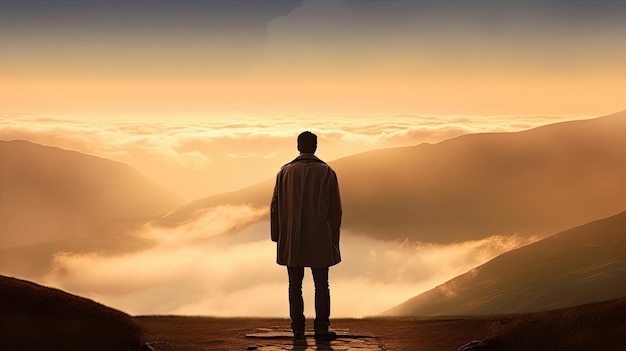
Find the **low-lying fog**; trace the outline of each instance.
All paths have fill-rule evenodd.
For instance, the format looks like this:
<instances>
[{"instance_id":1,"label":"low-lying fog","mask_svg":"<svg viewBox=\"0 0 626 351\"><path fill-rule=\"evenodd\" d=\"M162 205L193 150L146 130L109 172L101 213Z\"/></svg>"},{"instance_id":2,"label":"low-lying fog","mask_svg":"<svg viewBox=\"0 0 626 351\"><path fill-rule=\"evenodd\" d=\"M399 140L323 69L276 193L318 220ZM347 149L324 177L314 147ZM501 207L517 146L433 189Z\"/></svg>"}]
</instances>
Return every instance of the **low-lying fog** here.
<instances>
[{"instance_id":1,"label":"low-lying fog","mask_svg":"<svg viewBox=\"0 0 626 351\"><path fill-rule=\"evenodd\" d=\"M82 254L60 253L55 257L53 270L46 277L43 283L87 297L134 315L153 314L172 314L226 316L261 316L288 317L288 309L286 268L275 264L275 244L269 240L268 208L257 209L244 206L226 206L199 213L194 220L174 228L147 226L135 235L153 239L154 245L141 251L119 255ZM344 229L341 235L342 262L329 270L333 317L363 317L377 314L475 267L508 250L530 243L530 238L493 236L482 240L443 245L383 241L371 239ZM303 288L305 296L305 314L311 318L314 314L312 277L307 269Z\"/></svg>"}]
</instances>

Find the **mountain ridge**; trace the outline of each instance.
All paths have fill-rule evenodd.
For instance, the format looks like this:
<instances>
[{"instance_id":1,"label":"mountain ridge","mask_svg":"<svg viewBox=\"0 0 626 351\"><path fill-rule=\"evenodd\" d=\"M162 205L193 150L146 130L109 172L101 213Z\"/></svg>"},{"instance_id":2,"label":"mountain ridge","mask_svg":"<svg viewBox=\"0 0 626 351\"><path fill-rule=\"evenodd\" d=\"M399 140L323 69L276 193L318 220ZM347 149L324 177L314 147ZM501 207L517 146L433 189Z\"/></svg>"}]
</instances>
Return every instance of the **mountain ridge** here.
<instances>
[{"instance_id":1,"label":"mountain ridge","mask_svg":"<svg viewBox=\"0 0 626 351\"><path fill-rule=\"evenodd\" d=\"M567 230L526 246L506 252L487 262L428 291L418 295L387 311L382 315L425 315L430 316L453 315L480 315L537 312L626 297L626 211L616 215Z\"/></svg>"},{"instance_id":2,"label":"mountain ridge","mask_svg":"<svg viewBox=\"0 0 626 351\"><path fill-rule=\"evenodd\" d=\"M349 156L329 162L338 174L344 211L343 228L365 234L378 239L446 243L480 239L493 235L510 235L514 234L546 236L558 231L626 210L626 156L626 110L612 115L590 119L556 123L518 132L468 134L433 144L422 144L406 147L375 150ZM246 204L257 207L268 206L274 182L271 178L243 189L196 200L172 212L161 221L161 225L175 225L189 219L199 210L215 206Z\"/></svg>"},{"instance_id":3,"label":"mountain ridge","mask_svg":"<svg viewBox=\"0 0 626 351\"><path fill-rule=\"evenodd\" d=\"M102 233L100 229L116 219L147 217L164 214L183 204L183 200L168 190L148 179L137 170L126 164L94 156L50 146L46 146L22 140L0 141L0 194L0 222L3 226L3 231L12 234L0 236L0 247L16 246L71 238L92 237Z\"/></svg>"}]
</instances>

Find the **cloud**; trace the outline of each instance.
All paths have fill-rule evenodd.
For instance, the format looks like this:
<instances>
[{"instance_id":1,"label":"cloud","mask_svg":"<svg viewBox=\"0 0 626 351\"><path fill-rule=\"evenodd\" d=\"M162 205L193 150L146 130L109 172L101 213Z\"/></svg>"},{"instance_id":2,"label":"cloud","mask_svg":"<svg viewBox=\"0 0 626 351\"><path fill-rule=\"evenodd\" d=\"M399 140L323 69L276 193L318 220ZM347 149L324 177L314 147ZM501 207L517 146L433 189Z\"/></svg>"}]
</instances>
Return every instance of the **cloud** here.
<instances>
[{"instance_id":1,"label":"cloud","mask_svg":"<svg viewBox=\"0 0 626 351\"><path fill-rule=\"evenodd\" d=\"M161 245L170 247L182 246L195 241L217 237L229 234L238 229L251 224L269 216L269 209L266 207L258 209L243 205L237 206L227 205L212 208L202 209L192 215L192 219L185 223L173 228L154 226L148 224L145 229L139 232L138 235L155 241Z\"/></svg>"},{"instance_id":2,"label":"cloud","mask_svg":"<svg viewBox=\"0 0 626 351\"><path fill-rule=\"evenodd\" d=\"M59 253L55 258L53 270L47 275L45 283L78 294L83 295L133 314L170 314L232 316L262 316L283 317L288 316L286 269L275 264L275 244L269 240L269 223L261 218L267 216L267 208L252 208L244 206L226 206L199 213L195 220L174 228L166 228L147 226L136 235L154 239L154 246L137 252L115 255ZM341 238L343 262L331 268L330 280L334 317L358 317L377 314L478 265L501 253L532 241L518 237L493 237L481 240L447 245L429 245L405 242L386 242L363 237L357 233L343 232ZM313 292L312 279L307 269L304 285L305 302L309 312L313 309ZM356 303L353 296L364 297Z\"/></svg>"},{"instance_id":3,"label":"cloud","mask_svg":"<svg viewBox=\"0 0 626 351\"><path fill-rule=\"evenodd\" d=\"M149 120L140 117L118 118L42 115L0 115L0 139L9 140L20 139L81 152L130 164L152 179L187 199L192 200L213 194L236 190L274 176L278 168L296 155L295 138L302 130L313 130L319 137L318 155L327 161L373 149L408 146L423 143L434 143L464 134L479 132L514 131L574 118L570 116L493 116L487 117L467 116L387 115L359 115L347 116L333 115L313 116L208 117L199 116L174 119L154 117Z\"/></svg>"}]
</instances>

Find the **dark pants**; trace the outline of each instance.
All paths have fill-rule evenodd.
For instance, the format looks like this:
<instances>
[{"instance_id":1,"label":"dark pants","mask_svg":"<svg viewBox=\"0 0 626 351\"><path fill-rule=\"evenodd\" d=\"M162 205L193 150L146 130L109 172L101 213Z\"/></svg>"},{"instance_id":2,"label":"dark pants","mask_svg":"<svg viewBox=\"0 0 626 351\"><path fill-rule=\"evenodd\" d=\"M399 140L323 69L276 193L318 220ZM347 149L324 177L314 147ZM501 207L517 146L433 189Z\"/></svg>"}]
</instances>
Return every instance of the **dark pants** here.
<instances>
[{"instance_id":1,"label":"dark pants","mask_svg":"<svg viewBox=\"0 0 626 351\"><path fill-rule=\"evenodd\" d=\"M315 307L316 317L314 323L314 327L315 333L327 333L330 323L329 319L330 313L330 298L328 280L329 267L319 268L311 267L313 277L315 289ZM302 294L302 283L304 275L304 267L287 267L289 278L289 297L291 324L294 333L304 333L305 327L304 304Z\"/></svg>"}]
</instances>

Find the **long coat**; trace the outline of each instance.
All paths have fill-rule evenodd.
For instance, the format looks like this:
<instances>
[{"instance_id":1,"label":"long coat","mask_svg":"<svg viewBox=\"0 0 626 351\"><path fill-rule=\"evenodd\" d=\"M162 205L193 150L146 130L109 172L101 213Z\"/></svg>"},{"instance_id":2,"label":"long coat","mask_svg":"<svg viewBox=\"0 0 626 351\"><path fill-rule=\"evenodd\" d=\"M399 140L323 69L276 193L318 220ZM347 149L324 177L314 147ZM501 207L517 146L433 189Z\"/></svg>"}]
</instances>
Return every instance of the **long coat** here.
<instances>
[{"instance_id":1,"label":"long coat","mask_svg":"<svg viewBox=\"0 0 626 351\"><path fill-rule=\"evenodd\" d=\"M331 167L312 154L303 153L295 159L281 168L277 176L271 204L271 240L277 243L277 264L295 267L326 267L334 265L341 261L339 245L342 211L337 178L335 173Z\"/></svg>"}]
</instances>

